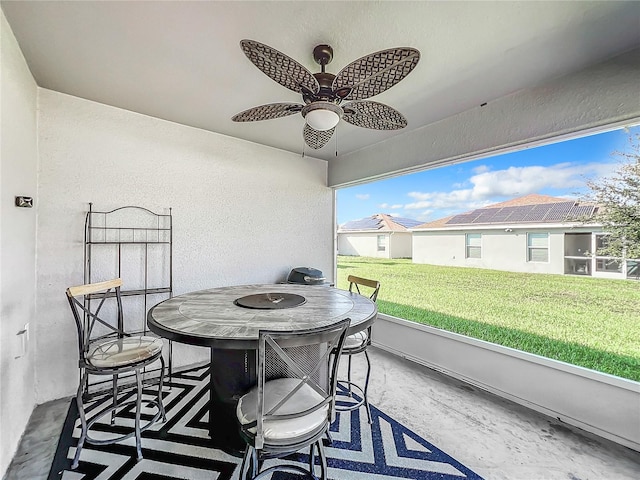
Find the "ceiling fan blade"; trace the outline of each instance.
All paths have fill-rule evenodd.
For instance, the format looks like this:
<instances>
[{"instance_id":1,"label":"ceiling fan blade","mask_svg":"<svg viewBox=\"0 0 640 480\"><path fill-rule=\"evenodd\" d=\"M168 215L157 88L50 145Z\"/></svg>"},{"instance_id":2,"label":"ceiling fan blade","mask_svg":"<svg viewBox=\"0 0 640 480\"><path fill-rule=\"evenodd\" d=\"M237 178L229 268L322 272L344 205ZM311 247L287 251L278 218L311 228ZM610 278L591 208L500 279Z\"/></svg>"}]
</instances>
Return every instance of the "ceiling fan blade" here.
<instances>
[{"instance_id":1,"label":"ceiling fan blade","mask_svg":"<svg viewBox=\"0 0 640 480\"><path fill-rule=\"evenodd\" d=\"M311 148L316 150L322 148L331 138L335 130L335 127L329 130L323 131L316 130L311 127L306 123L303 130L303 135L305 143Z\"/></svg>"},{"instance_id":2,"label":"ceiling fan blade","mask_svg":"<svg viewBox=\"0 0 640 480\"><path fill-rule=\"evenodd\" d=\"M295 103L273 103L254 107L239 113L232 117L232 121L237 122L247 122L274 119L288 116L300 112L303 106L303 105Z\"/></svg>"},{"instance_id":3,"label":"ceiling fan blade","mask_svg":"<svg viewBox=\"0 0 640 480\"><path fill-rule=\"evenodd\" d=\"M242 50L252 63L273 80L297 93L303 93L304 89L316 94L319 90L319 86L318 82L311 72L299 63L281 52L259 42L245 39L240 42Z\"/></svg>"},{"instance_id":4,"label":"ceiling fan blade","mask_svg":"<svg viewBox=\"0 0 640 480\"><path fill-rule=\"evenodd\" d=\"M331 87L334 92L344 89L350 89L350 93L342 98L348 100L362 100L378 94L395 85L408 75L417 64L420 58L420 53L417 49L406 47L380 51L363 57L344 67L336 76Z\"/></svg>"},{"instance_id":5,"label":"ceiling fan blade","mask_svg":"<svg viewBox=\"0 0 640 480\"><path fill-rule=\"evenodd\" d=\"M353 125L366 128L378 130L394 130L403 128L407 126L407 120L401 113L389 106L381 103L370 101L356 101L343 105L344 114L342 118L347 122Z\"/></svg>"}]
</instances>

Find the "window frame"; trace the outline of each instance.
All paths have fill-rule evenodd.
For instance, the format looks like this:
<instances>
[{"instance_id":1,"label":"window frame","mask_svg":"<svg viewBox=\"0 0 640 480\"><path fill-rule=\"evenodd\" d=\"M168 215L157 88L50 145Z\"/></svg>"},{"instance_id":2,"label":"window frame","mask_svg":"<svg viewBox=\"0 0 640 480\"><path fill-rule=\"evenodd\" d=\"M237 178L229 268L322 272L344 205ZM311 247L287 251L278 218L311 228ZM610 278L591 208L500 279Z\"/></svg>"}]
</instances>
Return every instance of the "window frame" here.
<instances>
[{"instance_id":1,"label":"window frame","mask_svg":"<svg viewBox=\"0 0 640 480\"><path fill-rule=\"evenodd\" d=\"M482 259L482 233L474 232L472 233L465 233L465 259ZM478 256L471 256L470 251L471 248L477 249L479 253ZM473 245L469 242L471 238L477 238L479 245Z\"/></svg>"},{"instance_id":2,"label":"window frame","mask_svg":"<svg viewBox=\"0 0 640 480\"><path fill-rule=\"evenodd\" d=\"M526 245L527 248L526 253L526 259L527 263L550 263L550 236L549 232L527 232ZM533 259L532 254L533 250L546 250L546 260L539 260ZM542 238L543 234L546 239L546 246L532 245L530 240L533 238Z\"/></svg>"},{"instance_id":3,"label":"window frame","mask_svg":"<svg viewBox=\"0 0 640 480\"><path fill-rule=\"evenodd\" d=\"M387 239L387 235L382 234L378 234L377 237L377 252L386 252L387 242L386 237Z\"/></svg>"}]
</instances>

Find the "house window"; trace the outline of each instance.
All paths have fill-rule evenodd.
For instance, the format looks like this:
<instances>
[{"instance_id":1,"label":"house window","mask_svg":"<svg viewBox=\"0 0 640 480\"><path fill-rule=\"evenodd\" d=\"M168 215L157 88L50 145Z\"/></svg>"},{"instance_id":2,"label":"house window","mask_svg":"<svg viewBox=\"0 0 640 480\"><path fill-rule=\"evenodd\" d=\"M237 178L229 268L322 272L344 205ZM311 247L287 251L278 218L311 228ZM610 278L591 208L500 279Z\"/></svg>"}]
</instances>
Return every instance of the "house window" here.
<instances>
[{"instance_id":1,"label":"house window","mask_svg":"<svg viewBox=\"0 0 640 480\"><path fill-rule=\"evenodd\" d=\"M377 238L377 251L382 252L386 251L386 235L378 235Z\"/></svg>"},{"instance_id":2,"label":"house window","mask_svg":"<svg viewBox=\"0 0 640 480\"><path fill-rule=\"evenodd\" d=\"M481 234L477 233L470 233L466 235L466 258L481 258Z\"/></svg>"},{"instance_id":3,"label":"house window","mask_svg":"<svg viewBox=\"0 0 640 480\"><path fill-rule=\"evenodd\" d=\"M532 262L549 262L549 233L527 233L527 261Z\"/></svg>"}]
</instances>

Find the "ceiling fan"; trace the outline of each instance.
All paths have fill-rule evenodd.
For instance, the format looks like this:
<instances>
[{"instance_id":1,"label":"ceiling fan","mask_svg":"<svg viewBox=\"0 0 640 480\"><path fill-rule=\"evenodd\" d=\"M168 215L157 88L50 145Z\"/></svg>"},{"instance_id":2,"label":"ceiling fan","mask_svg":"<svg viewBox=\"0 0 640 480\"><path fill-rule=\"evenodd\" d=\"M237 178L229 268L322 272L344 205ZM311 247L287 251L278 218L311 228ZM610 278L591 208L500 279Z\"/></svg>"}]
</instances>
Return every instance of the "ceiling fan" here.
<instances>
[{"instance_id":1,"label":"ceiling fan","mask_svg":"<svg viewBox=\"0 0 640 480\"><path fill-rule=\"evenodd\" d=\"M240 42L241 48L250 61L264 73L279 84L302 95L303 103L272 103L251 108L231 117L234 122L247 122L280 118L300 112L306 121L303 131L304 142L313 149L322 148L331 138L341 118L352 125L378 130L394 130L404 128L407 124L405 117L390 106L366 99L383 92L398 83L412 71L419 61L420 54L417 49L406 47L387 49L367 55L347 65L335 75L324 71L333 58L333 48L328 45L317 45L313 51L314 60L321 66L321 72L313 74L301 64L273 48L259 42L245 39Z\"/></svg>"}]
</instances>

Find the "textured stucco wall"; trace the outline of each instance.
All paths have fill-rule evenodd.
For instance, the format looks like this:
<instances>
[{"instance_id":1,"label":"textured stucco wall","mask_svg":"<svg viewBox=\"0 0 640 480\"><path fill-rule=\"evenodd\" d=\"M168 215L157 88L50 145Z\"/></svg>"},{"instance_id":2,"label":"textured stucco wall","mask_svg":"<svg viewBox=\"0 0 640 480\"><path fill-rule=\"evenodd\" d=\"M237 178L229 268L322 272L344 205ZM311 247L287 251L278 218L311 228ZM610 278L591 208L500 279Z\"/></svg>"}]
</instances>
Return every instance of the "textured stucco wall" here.
<instances>
[{"instance_id":1,"label":"textured stucco wall","mask_svg":"<svg viewBox=\"0 0 640 480\"><path fill-rule=\"evenodd\" d=\"M414 232L413 241L413 259L414 263L450 266L473 267L518 272L564 274L564 231L541 228L520 228L514 227L512 232L506 232L502 230L473 230L473 233L481 233L481 258L466 258L465 231ZM527 232L549 234L549 262L527 262Z\"/></svg>"},{"instance_id":2,"label":"textured stucco wall","mask_svg":"<svg viewBox=\"0 0 640 480\"><path fill-rule=\"evenodd\" d=\"M389 258L389 235L385 233L387 248L383 251L378 251L377 242L378 233L362 232L355 232L351 233L338 233L338 254L343 255L363 256L379 258Z\"/></svg>"},{"instance_id":3,"label":"textured stucco wall","mask_svg":"<svg viewBox=\"0 0 640 480\"><path fill-rule=\"evenodd\" d=\"M406 232L382 233L372 233L368 232L356 233L357 232L349 233L338 233L338 254L343 255L363 256L381 258L407 258L411 257L412 243L411 233ZM378 235L385 235L386 247L384 251L378 251L378 246L377 239Z\"/></svg>"},{"instance_id":4,"label":"textured stucco wall","mask_svg":"<svg viewBox=\"0 0 640 480\"><path fill-rule=\"evenodd\" d=\"M389 258L412 258L412 234L409 232L392 232L389 238Z\"/></svg>"},{"instance_id":5,"label":"textured stucco wall","mask_svg":"<svg viewBox=\"0 0 640 480\"><path fill-rule=\"evenodd\" d=\"M73 321L64 294L65 287L83 282L83 221L90 201L96 210L106 210L125 205L140 205L160 213L172 206L174 233L174 294L225 285L283 281L291 267L302 265L314 266L329 274L333 269L333 191L326 186L327 166L325 162L110 107L40 88L39 108L40 202L38 211L37 354L37 402L42 402L71 394L77 386L76 342ZM186 347L174 350L174 361L178 365L208 358L206 348Z\"/></svg>"},{"instance_id":6,"label":"textured stucco wall","mask_svg":"<svg viewBox=\"0 0 640 480\"><path fill-rule=\"evenodd\" d=\"M35 404L34 387L34 367L33 328L35 312L35 281L36 209L14 207L14 196L19 195L33 196L37 206L37 124L36 119L37 87L2 11L0 10L0 58L1 68L0 87L1 107L0 130L1 134L0 151L0 364L0 478L4 475ZM17 334L28 322L31 326L30 339L26 353L22 355L22 339Z\"/></svg>"}]
</instances>

